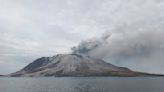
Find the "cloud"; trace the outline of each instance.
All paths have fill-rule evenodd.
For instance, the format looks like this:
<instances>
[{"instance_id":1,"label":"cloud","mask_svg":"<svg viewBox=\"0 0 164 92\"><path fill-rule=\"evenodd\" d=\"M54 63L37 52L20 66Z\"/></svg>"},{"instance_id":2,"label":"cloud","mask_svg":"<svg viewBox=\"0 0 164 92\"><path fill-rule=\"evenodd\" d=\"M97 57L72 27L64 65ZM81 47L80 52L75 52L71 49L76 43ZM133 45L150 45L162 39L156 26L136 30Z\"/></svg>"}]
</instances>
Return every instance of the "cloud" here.
<instances>
[{"instance_id":1,"label":"cloud","mask_svg":"<svg viewBox=\"0 0 164 92\"><path fill-rule=\"evenodd\" d=\"M28 63L21 63L23 59L19 61L19 58L24 58L25 62L32 62L33 57L50 56L59 53L69 53L69 49L74 46L82 40L86 40L91 37L99 37L106 31L112 33L110 37L108 39L113 38L115 33L117 35L122 35L123 31L128 29L128 30L133 31L146 29L147 31L153 24L153 29L157 30L158 29L162 29L161 25L164 23L164 15L163 11L164 3L162 0L124 0L125 1L119 0L76 0L43 0L0 0L0 33L1 31L0 38L0 62L6 62L6 65L10 60L6 59L9 58L14 62L13 65L14 69L9 69L8 72L12 72L19 69L17 65L21 65L23 66ZM108 42L102 42L102 38L98 39L101 44L108 44ZM94 46L98 40L95 40ZM0 68L0 70L4 70L4 68ZM117 36L117 39L122 39ZM5 57L6 54L9 57ZM128 34L127 31L124 33ZM113 33L114 29L114 34Z\"/></svg>"},{"instance_id":2,"label":"cloud","mask_svg":"<svg viewBox=\"0 0 164 92\"><path fill-rule=\"evenodd\" d=\"M102 28L102 30L107 30L105 34L105 36L101 36L100 35L96 38L87 39L82 41L78 46L72 48L73 52L73 53L86 54L94 57L98 57L106 60L109 62L114 64L128 67L134 70L141 71L157 73L164 73L162 70L164 69L162 66L164 65L163 60L164 59L162 55L164 54L163 44L164 44L163 36L164 34L163 30L164 18L164 14L162 10L164 6L164 2L160 0L142 0L132 1L128 0L124 1L118 0L114 0L116 1L107 2L103 4L101 8L98 9L100 10L95 11L95 16L90 17L90 18L95 20ZM107 35L107 39L103 39L106 38Z\"/></svg>"}]
</instances>

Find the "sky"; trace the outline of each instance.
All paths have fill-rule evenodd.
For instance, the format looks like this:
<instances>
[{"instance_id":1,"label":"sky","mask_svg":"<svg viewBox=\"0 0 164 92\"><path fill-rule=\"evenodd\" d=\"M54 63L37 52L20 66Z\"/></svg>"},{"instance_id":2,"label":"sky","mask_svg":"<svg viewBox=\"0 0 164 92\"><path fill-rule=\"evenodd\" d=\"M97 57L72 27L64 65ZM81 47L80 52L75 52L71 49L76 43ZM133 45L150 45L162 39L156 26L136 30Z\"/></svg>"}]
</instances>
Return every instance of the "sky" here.
<instances>
[{"instance_id":1,"label":"sky","mask_svg":"<svg viewBox=\"0 0 164 92\"><path fill-rule=\"evenodd\" d=\"M0 74L6 74L11 73L17 71L25 66L29 63L38 58L44 56L52 56L56 54L65 53L70 53L72 47L80 45L82 41L83 42L92 40L96 41L109 34L112 36L112 43L108 38L107 42L114 45L110 46L105 44L106 49L100 49L92 50L98 55L95 55L99 57L117 65L125 66L136 70L157 73L164 73L162 70L164 63L162 60L163 49L162 50L157 47L164 48L163 34L164 14L164 0L0 0ZM131 48L129 51L127 44L132 44L132 47L135 47L137 43L143 41L146 50L150 51L155 58L150 59L144 51L141 55L144 60L138 57L138 52L133 54L133 56L128 56L128 60L121 58L126 58L123 51L130 52L142 51L143 48L132 51ZM112 53L103 52L109 49L109 52L114 51L112 52L118 51L118 53ZM127 39L122 40L123 35L124 33ZM154 44L149 47L147 42ZM124 48L121 44L122 42L126 44ZM156 56L161 56L159 61ZM124 49L120 50L120 44ZM121 59L123 63L117 62ZM141 63L136 62L139 59ZM99 43L101 44L107 43L105 42ZM145 58L149 58L149 60L145 60ZM133 57L135 58L129 59L129 58ZM91 54L89 55L96 56ZM117 47L119 48L112 48Z\"/></svg>"}]
</instances>

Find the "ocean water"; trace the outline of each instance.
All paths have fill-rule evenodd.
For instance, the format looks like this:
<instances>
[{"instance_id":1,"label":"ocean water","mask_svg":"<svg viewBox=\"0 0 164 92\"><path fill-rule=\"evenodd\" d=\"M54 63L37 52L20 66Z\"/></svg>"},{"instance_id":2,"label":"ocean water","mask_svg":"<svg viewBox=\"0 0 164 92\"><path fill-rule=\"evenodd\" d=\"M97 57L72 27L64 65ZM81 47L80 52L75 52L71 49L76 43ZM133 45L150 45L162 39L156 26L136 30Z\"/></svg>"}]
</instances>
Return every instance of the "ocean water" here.
<instances>
[{"instance_id":1,"label":"ocean water","mask_svg":"<svg viewBox=\"0 0 164 92\"><path fill-rule=\"evenodd\" d=\"M50 77L48 78L0 78L0 92L164 92L164 77L62 77L60 78Z\"/></svg>"}]
</instances>

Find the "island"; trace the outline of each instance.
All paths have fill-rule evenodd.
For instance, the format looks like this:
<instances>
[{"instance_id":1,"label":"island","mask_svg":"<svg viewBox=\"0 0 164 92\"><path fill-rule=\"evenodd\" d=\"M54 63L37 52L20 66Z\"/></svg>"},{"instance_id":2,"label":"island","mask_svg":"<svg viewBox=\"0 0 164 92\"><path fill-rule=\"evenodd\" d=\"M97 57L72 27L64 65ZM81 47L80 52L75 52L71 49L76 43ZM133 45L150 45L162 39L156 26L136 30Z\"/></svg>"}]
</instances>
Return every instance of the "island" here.
<instances>
[{"instance_id":1,"label":"island","mask_svg":"<svg viewBox=\"0 0 164 92\"><path fill-rule=\"evenodd\" d=\"M83 55L75 54L60 54L50 57L42 57L29 64L21 70L14 73L9 74L8 76L13 77L80 77L99 76L109 76L128 77L132 77L149 76L164 76L164 75L160 74L154 74L139 72L133 71L129 69L130 68L116 66L112 64L108 63L101 59L93 57Z\"/></svg>"}]
</instances>

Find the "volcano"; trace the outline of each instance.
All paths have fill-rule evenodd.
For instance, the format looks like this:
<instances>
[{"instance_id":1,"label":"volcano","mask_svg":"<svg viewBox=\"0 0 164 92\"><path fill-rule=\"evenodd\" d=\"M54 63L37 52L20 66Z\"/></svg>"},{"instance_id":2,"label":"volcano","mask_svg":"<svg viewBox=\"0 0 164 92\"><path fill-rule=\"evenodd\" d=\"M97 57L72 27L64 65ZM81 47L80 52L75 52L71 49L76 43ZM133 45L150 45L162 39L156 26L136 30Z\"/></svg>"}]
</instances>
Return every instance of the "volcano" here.
<instances>
[{"instance_id":1,"label":"volcano","mask_svg":"<svg viewBox=\"0 0 164 92\"><path fill-rule=\"evenodd\" d=\"M125 67L119 67L106 62L103 60L96 58L91 57L89 56L74 54L59 54L52 57L43 57L36 60L25 67L19 71L16 72L9 75L9 76L14 77L53 77L51 76L58 77L63 77L67 76L76 77L81 76L85 77L90 76L126 76L130 77L137 76L163 76L161 75L152 74L146 73L136 72L129 69Z\"/></svg>"}]
</instances>

